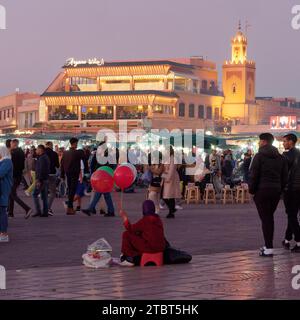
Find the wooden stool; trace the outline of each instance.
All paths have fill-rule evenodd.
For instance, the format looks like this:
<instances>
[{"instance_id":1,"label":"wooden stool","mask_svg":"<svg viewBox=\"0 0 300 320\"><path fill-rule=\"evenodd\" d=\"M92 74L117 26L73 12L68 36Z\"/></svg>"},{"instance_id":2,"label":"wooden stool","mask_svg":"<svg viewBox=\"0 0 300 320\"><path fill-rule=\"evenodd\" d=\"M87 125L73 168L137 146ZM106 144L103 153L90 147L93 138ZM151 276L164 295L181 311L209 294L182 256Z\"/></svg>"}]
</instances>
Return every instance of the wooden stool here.
<instances>
[{"instance_id":1,"label":"wooden stool","mask_svg":"<svg viewBox=\"0 0 300 320\"><path fill-rule=\"evenodd\" d=\"M241 184L241 186L237 187L236 192L236 203L239 203L244 204L246 202L250 202L250 196L248 184Z\"/></svg>"},{"instance_id":2,"label":"wooden stool","mask_svg":"<svg viewBox=\"0 0 300 320\"><path fill-rule=\"evenodd\" d=\"M233 205L234 201L234 198L233 191L230 187L229 185L225 185L225 186L222 190L222 195L221 200L223 204L226 204L227 202L228 201L232 203Z\"/></svg>"},{"instance_id":3,"label":"wooden stool","mask_svg":"<svg viewBox=\"0 0 300 320\"><path fill-rule=\"evenodd\" d=\"M204 200L206 205L210 202L216 204L216 196L215 191L213 185L214 184L207 184L205 189L204 196Z\"/></svg>"},{"instance_id":4,"label":"wooden stool","mask_svg":"<svg viewBox=\"0 0 300 320\"><path fill-rule=\"evenodd\" d=\"M250 202L250 199L249 186L247 183L242 183L241 186L244 190L244 202Z\"/></svg>"},{"instance_id":5,"label":"wooden stool","mask_svg":"<svg viewBox=\"0 0 300 320\"><path fill-rule=\"evenodd\" d=\"M163 252L158 252L160 253L143 253L141 260L141 264L140 262L141 267L144 267L148 265L149 264L153 264L157 266L162 266L163 264Z\"/></svg>"},{"instance_id":6,"label":"wooden stool","mask_svg":"<svg viewBox=\"0 0 300 320\"><path fill-rule=\"evenodd\" d=\"M188 205L191 202L200 203L200 196L201 196L199 188L193 183L189 183L186 187L185 194L185 199Z\"/></svg>"}]
</instances>

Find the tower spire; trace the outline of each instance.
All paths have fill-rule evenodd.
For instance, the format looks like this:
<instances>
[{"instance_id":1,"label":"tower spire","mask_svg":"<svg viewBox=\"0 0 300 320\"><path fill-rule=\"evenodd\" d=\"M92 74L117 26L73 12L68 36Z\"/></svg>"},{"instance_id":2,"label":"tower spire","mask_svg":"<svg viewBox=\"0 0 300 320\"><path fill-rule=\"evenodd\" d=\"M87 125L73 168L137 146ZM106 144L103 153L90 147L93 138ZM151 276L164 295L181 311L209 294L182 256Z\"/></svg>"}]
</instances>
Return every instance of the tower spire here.
<instances>
[{"instance_id":1,"label":"tower spire","mask_svg":"<svg viewBox=\"0 0 300 320\"><path fill-rule=\"evenodd\" d=\"M241 20L240 18L238 26L238 30L241 31L242 27L241 26Z\"/></svg>"}]
</instances>

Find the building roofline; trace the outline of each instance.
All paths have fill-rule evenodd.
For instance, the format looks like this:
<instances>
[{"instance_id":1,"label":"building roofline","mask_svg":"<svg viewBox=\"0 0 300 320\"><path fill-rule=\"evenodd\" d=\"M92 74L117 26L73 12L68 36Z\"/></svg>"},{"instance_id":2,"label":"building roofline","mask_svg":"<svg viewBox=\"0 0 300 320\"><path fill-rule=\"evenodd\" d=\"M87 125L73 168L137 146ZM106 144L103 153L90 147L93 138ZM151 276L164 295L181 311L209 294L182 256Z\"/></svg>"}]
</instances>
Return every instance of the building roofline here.
<instances>
[{"instance_id":1,"label":"building roofline","mask_svg":"<svg viewBox=\"0 0 300 320\"><path fill-rule=\"evenodd\" d=\"M194 69L195 65L187 64L176 62L169 60L154 60L152 61L127 61L105 62L104 65L90 64L83 64L76 66L70 66L64 65L62 68L66 69L71 68L69 69L84 68L99 68L125 66L138 66L165 65L169 65L175 67L181 67L185 68Z\"/></svg>"},{"instance_id":2,"label":"building roofline","mask_svg":"<svg viewBox=\"0 0 300 320\"><path fill-rule=\"evenodd\" d=\"M90 96L101 96L122 95L158 95L166 97L174 98L178 98L177 94L173 92L169 92L154 90L143 90L139 91L95 91L97 92L92 91L84 92L85 91L75 92L45 92L40 96L43 97L63 97Z\"/></svg>"}]
</instances>

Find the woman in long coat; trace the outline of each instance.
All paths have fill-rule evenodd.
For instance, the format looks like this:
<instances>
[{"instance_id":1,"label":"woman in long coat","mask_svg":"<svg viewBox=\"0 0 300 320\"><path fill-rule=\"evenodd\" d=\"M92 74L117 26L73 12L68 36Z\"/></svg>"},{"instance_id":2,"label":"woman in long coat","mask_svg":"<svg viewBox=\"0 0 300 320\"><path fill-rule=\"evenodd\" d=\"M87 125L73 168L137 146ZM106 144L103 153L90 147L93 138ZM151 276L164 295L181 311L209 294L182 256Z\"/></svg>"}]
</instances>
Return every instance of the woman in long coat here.
<instances>
[{"instance_id":1,"label":"woman in long coat","mask_svg":"<svg viewBox=\"0 0 300 320\"><path fill-rule=\"evenodd\" d=\"M163 181L162 182L163 189L162 193L162 197L164 201L168 207L169 211L167 218L175 218L174 212L175 213L176 212L175 205L175 200L181 198L180 187L180 180L179 175L177 170L177 166L175 163L174 155L174 151L172 147L170 147L170 159L169 163L165 164L164 165L164 170L162 176Z\"/></svg>"}]
</instances>

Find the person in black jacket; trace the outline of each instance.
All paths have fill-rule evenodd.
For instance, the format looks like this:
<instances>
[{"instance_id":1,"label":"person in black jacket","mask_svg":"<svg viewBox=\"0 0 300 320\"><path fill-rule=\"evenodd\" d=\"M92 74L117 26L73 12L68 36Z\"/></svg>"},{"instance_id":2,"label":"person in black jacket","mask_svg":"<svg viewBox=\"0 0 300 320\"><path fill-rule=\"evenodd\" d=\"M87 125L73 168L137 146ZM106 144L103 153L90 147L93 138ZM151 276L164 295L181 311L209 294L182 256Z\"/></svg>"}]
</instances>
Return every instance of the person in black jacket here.
<instances>
[{"instance_id":1,"label":"person in black jacket","mask_svg":"<svg viewBox=\"0 0 300 320\"><path fill-rule=\"evenodd\" d=\"M282 243L284 248L289 249L293 252L300 252L300 228L298 219L298 215L300 204L300 151L295 148L297 141L297 136L293 134L289 134L284 136L283 145L287 152L283 154L287 160L289 173L288 174L288 182L284 194L284 202L288 219L288 226L285 235L285 239ZM294 248L290 249L290 242L294 239L297 245Z\"/></svg>"},{"instance_id":2,"label":"person in black jacket","mask_svg":"<svg viewBox=\"0 0 300 320\"><path fill-rule=\"evenodd\" d=\"M76 138L70 138L70 149L64 152L61 162L61 178L65 180L65 176L67 177L68 191L68 202L67 215L74 215L75 213L73 206L74 197L76 193L77 186L81 169L81 161L83 161L85 169L87 166L85 154L83 150L77 150L79 140Z\"/></svg>"},{"instance_id":3,"label":"person in black jacket","mask_svg":"<svg viewBox=\"0 0 300 320\"><path fill-rule=\"evenodd\" d=\"M274 138L272 134L268 133L264 133L259 136L259 152L255 155L250 168L250 178L249 189L250 193L254 195L254 199L262 224L262 228L265 242L265 246L260 250L260 256L267 257L273 257L274 218L274 214L279 203L281 194L287 182L287 164L283 156L279 154L277 148L273 147Z\"/></svg>"},{"instance_id":4,"label":"person in black jacket","mask_svg":"<svg viewBox=\"0 0 300 320\"><path fill-rule=\"evenodd\" d=\"M36 210L36 213L32 217L48 217L48 184L50 169L50 162L49 158L46 153L44 145L39 145L37 149L37 154L38 158L37 158L35 170L36 174L36 181L35 188L33 194L33 198ZM41 209L40 202L38 197L40 194L43 204L43 212Z\"/></svg>"},{"instance_id":5,"label":"person in black jacket","mask_svg":"<svg viewBox=\"0 0 300 320\"><path fill-rule=\"evenodd\" d=\"M56 197L56 186L57 174L57 170L59 167L59 159L58 154L54 151L53 150L53 143L49 140L46 144L45 154L49 157L50 163L49 184L49 200L48 205L49 211L49 215L53 216L52 206L53 202Z\"/></svg>"},{"instance_id":6,"label":"person in black jacket","mask_svg":"<svg viewBox=\"0 0 300 320\"><path fill-rule=\"evenodd\" d=\"M17 190L22 180L23 172L25 165L25 155L22 149L20 148L19 147L19 143L18 139L13 139L10 143L11 158L13 163L13 185L11 191L9 202L8 213L10 217L14 217L14 202L16 202L24 209L25 213L25 218L29 217L32 211L30 207L25 203L21 200L17 194Z\"/></svg>"}]
</instances>

